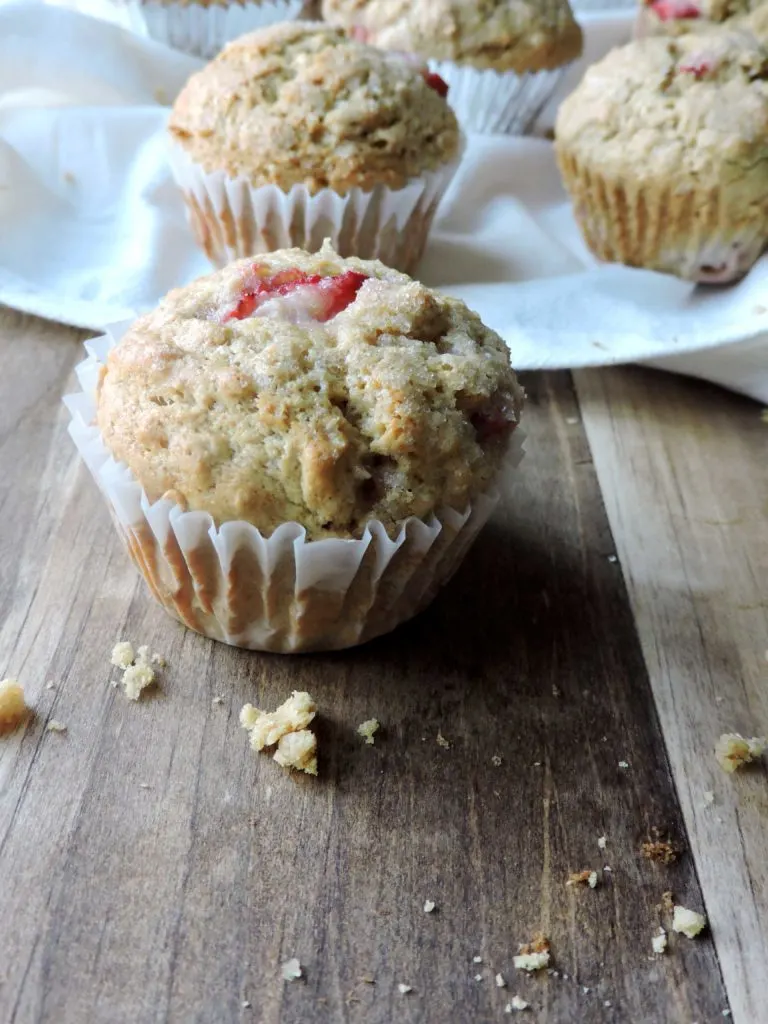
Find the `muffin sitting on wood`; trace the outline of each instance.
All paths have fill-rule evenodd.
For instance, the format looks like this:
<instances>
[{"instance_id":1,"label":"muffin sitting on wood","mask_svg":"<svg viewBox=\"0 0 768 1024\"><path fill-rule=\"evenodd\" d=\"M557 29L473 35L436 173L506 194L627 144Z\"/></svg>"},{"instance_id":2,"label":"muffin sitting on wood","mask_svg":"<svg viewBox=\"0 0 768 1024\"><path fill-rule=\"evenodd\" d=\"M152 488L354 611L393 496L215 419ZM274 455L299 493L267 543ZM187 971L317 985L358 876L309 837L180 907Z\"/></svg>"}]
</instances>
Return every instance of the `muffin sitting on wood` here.
<instances>
[{"instance_id":1,"label":"muffin sitting on wood","mask_svg":"<svg viewBox=\"0 0 768 1024\"><path fill-rule=\"evenodd\" d=\"M330 23L340 25L355 37L385 49L403 51L428 61L432 71L440 75L450 87L450 100L465 130L492 133L525 133L555 89L565 66L580 56L583 43L581 30L574 18L568 0L323 0L323 17Z\"/></svg>"},{"instance_id":2,"label":"muffin sitting on wood","mask_svg":"<svg viewBox=\"0 0 768 1024\"><path fill-rule=\"evenodd\" d=\"M573 201L576 218L591 250L601 259L670 273L696 282L727 283L745 275L768 244L768 52L751 34L722 32L674 39L650 38L619 48L588 70L581 84L560 108L556 126L556 151L564 183Z\"/></svg>"},{"instance_id":3,"label":"muffin sitting on wood","mask_svg":"<svg viewBox=\"0 0 768 1024\"><path fill-rule=\"evenodd\" d=\"M175 103L169 123L172 167L187 203L194 235L214 263L294 245L316 252L328 237L340 254L379 259L397 269L412 270L422 254L437 205L454 174L462 152L458 123L444 96L444 84L423 65L349 39L340 29L317 23L292 22L247 35L226 47L219 57L190 79Z\"/></svg>"}]
</instances>

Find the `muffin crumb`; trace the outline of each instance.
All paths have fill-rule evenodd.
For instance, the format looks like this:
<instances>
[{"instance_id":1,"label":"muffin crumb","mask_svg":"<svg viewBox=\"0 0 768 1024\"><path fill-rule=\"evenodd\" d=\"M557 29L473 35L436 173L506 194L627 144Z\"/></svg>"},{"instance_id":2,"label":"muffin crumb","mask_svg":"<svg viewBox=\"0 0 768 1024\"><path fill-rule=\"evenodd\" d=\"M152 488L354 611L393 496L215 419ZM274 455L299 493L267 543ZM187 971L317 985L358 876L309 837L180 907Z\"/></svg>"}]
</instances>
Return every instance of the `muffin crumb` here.
<instances>
[{"instance_id":1,"label":"muffin crumb","mask_svg":"<svg viewBox=\"0 0 768 1024\"><path fill-rule=\"evenodd\" d=\"M284 962L281 966L281 971L283 979L287 981L297 980L303 978L303 969L298 959L294 957Z\"/></svg>"},{"instance_id":2,"label":"muffin crumb","mask_svg":"<svg viewBox=\"0 0 768 1024\"><path fill-rule=\"evenodd\" d=\"M13 731L28 717L30 710L25 701L23 688L17 679L8 678L0 682L0 733Z\"/></svg>"},{"instance_id":3,"label":"muffin crumb","mask_svg":"<svg viewBox=\"0 0 768 1024\"><path fill-rule=\"evenodd\" d=\"M748 739L737 733L727 733L720 736L715 747L715 756L722 769L727 773L731 774L743 766L761 757L766 748L767 742L765 738L753 737Z\"/></svg>"},{"instance_id":4,"label":"muffin crumb","mask_svg":"<svg viewBox=\"0 0 768 1024\"><path fill-rule=\"evenodd\" d=\"M435 902L431 900L425 900L423 907L424 912L428 914L433 912L435 910L436 906Z\"/></svg>"},{"instance_id":5,"label":"muffin crumb","mask_svg":"<svg viewBox=\"0 0 768 1024\"><path fill-rule=\"evenodd\" d=\"M543 969L549 966L551 958L549 940L542 935L538 935L531 943L521 945L519 954L513 957L513 964L516 969L531 972Z\"/></svg>"},{"instance_id":6,"label":"muffin crumb","mask_svg":"<svg viewBox=\"0 0 768 1024\"><path fill-rule=\"evenodd\" d=\"M400 994L403 995L407 995L413 991L412 986L403 983L399 983L397 987Z\"/></svg>"},{"instance_id":7,"label":"muffin crumb","mask_svg":"<svg viewBox=\"0 0 768 1024\"><path fill-rule=\"evenodd\" d=\"M444 749L451 749L451 743L443 736L441 731L438 730L436 741L439 746Z\"/></svg>"},{"instance_id":8,"label":"muffin crumb","mask_svg":"<svg viewBox=\"0 0 768 1024\"><path fill-rule=\"evenodd\" d=\"M678 905L675 905L674 910L672 927L675 932L683 934L692 939L699 935L705 929L707 922L706 916Z\"/></svg>"},{"instance_id":9,"label":"muffin crumb","mask_svg":"<svg viewBox=\"0 0 768 1024\"><path fill-rule=\"evenodd\" d=\"M121 669L125 669L132 665L136 657L133 646L130 641L122 641L115 644L112 651L111 658L111 664Z\"/></svg>"},{"instance_id":10,"label":"muffin crumb","mask_svg":"<svg viewBox=\"0 0 768 1024\"><path fill-rule=\"evenodd\" d=\"M270 747L277 746L273 759L283 767L302 771L308 774L317 775L317 743L315 735L308 727L316 715L316 705L308 692L294 691L291 696L272 713L263 712L248 703L242 707L239 718L241 726L249 732L251 749L258 752Z\"/></svg>"},{"instance_id":11,"label":"muffin crumb","mask_svg":"<svg viewBox=\"0 0 768 1024\"><path fill-rule=\"evenodd\" d=\"M652 937L652 945L653 953L659 955L665 952L668 944L666 931L663 927L659 927L657 934Z\"/></svg>"},{"instance_id":12,"label":"muffin crumb","mask_svg":"<svg viewBox=\"0 0 768 1024\"><path fill-rule=\"evenodd\" d=\"M67 725L56 719L51 719L46 726L46 731L56 733L65 733L68 729Z\"/></svg>"},{"instance_id":13,"label":"muffin crumb","mask_svg":"<svg viewBox=\"0 0 768 1024\"><path fill-rule=\"evenodd\" d=\"M523 1011L530 1008L530 1003L526 1001L516 994L512 999L505 1007L505 1013L510 1014L514 1011Z\"/></svg>"},{"instance_id":14,"label":"muffin crumb","mask_svg":"<svg viewBox=\"0 0 768 1024\"><path fill-rule=\"evenodd\" d=\"M362 738L363 736L366 745L374 745L374 734L380 729L380 724L377 719L373 718L363 722L357 727L357 732Z\"/></svg>"}]
</instances>

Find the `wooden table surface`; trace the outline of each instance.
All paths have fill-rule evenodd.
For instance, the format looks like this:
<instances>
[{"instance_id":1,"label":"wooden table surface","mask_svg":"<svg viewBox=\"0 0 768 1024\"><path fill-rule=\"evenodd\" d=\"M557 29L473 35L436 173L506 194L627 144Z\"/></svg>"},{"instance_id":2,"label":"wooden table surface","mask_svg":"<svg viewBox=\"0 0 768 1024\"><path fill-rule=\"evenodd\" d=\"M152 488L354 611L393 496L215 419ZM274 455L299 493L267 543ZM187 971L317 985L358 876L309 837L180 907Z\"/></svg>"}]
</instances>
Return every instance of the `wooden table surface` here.
<instances>
[{"instance_id":1,"label":"wooden table surface","mask_svg":"<svg viewBox=\"0 0 768 1024\"><path fill-rule=\"evenodd\" d=\"M82 333L3 310L0 421L0 675L20 678L35 712L27 726L0 740L0 1022L66 1024L281 1022L288 1024L501 1021L514 994L531 1003L521 1021L643 1023L768 1022L768 792L766 764L726 777L711 753L721 731L768 734L767 426L756 405L707 385L638 368L527 376L527 458L459 575L428 612L394 634L350 653L292 658L240 652L188 633L153 604L117 540L105 508L66 434L60 396L72 387ZM320 777L288 776L268 757L251 753L237 715L245 701L273 708L294 689L309 689L319 704ZM111 646L126 637L168 658L159 689L134 705L109 684ZM682 905L708 913L711 929L695 941L671 933L666 955L653 957L650 938L668 918L659 906L669 890ZM528 977L512 967L517 947L541 931L551 940L553 972ZM668 866L645 859L640 846L653 837L669 840L681 854ZM383 723L373 747L364 745L354 729L371 716ZM598 888L565 886L570 872L596 869ZM294 956L304 965L305 979L285 983L279 965ZM68 726L65 734L45 730L53 717Z\"/></svg>"}]
</instances>

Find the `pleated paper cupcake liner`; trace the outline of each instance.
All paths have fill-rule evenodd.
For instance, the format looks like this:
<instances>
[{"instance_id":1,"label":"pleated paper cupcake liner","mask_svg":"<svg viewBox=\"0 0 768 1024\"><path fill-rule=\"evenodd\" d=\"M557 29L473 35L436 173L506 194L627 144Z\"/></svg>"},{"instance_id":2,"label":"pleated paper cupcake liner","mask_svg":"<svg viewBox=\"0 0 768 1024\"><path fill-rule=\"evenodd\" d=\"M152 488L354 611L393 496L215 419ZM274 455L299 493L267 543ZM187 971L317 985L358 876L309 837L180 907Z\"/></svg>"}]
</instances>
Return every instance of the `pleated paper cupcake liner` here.
<instances>
[{"instance_id":1,"label":"pleated paper cupcake liner","mask_svg":"<svg viewBox=\"0 0 768 1024\"><path fill-rule=\"evenodd\" d=\"M76 370L83 391L64 399L71 414L69 432L100 489L126 547L159 603L175 618L194 631L238 647L284 653L344 649L387 633L425 608L453 574L499 500L493 490L481 495L463 512L445 507L423 520L411 517L393 540L379 521L369 522L361 539L307 540L304 528L292 521L281 525L267 538L245 521L226 522L217 527L206 512L186 512L166 498L151 503L130 470L111 457L95 424L95 391L100 370L109 351L130 325L122 323L86 345L89 356ZM522 434L514 433L508 458L516 466L522 457Z\"/></svg>"},{"instance_id":2,"label":"pleated paper cupcake liner","mask_svg":"<svg viewBox=\"0 0 768 1024\"><path fill-rule=\"evenodd\" d=\"M123 0L133 30L174 48L204 59L210 59L217 55L225 44L248 32L279 22L293 20L302 14L303 0L264 0L260 2L199 4L195 3L166 3L137 0Z\"/></svg>"},{"instance_id":3,"label":"pleated paper cupcake liner","mask_svg":"<svg viewBox=\"0 0 768 1024\"><path fill-rule=\"evenodd\" d=\"M448 61L429 60L430 70L440 75L449 87L447 98L465 133L523 135L529 130L557 88L569 65L558 69L524 73L500 72L491 69L482 70Z\"/></svg>"},{"instance_id":4,"label":"pleated paper cupcake liner","mask_svg":"<svg viewBox=\"0 0 768 1024\"><path fill-rule=\"evenodd\" d=\"M574 156L561 150L558 157L564 183L573 203L576 218L588 247L601 260L673 274L684 279L700 283L723 284L738 280L747 273L768 245L768 207L759 215L740 220L723 203L719 191L691 188L685 192L660 185L655 188L635 186L629 180L617 182L582 164Z\"/></svg>"},{"instance_id":5,"label":"pleated paper cupcake liner","mask_svg":"<svg viewBox=\"0 0 768 1024\"><path fill-rule=\"evenodd\" d=\"M439 169L411 180L404 188L394 190L380 184L369 191L353 188L343 195L327 187L313 194L305 185L294 185L287 193L275 185L254 186L243 176L233 177L222 171L208 173L190 158L179 144L170 142L171 169L185 199L192 231L213 264L222 267L232 260L282 248L297 247L316 253L328 237L339 255L381 260L384 264L409 274L422 256L436 210L459 165L464 146L454 160Z\"/></svg>"}]
</instances>

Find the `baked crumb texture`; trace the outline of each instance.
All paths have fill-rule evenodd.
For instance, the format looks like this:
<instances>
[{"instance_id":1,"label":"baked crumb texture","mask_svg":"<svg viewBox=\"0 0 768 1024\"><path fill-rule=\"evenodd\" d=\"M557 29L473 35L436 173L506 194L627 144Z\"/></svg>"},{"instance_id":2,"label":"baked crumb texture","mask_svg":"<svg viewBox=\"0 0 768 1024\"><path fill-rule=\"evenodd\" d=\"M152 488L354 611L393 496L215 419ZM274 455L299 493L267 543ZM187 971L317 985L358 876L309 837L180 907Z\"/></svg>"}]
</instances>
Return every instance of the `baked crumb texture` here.
<instances>
[{"instance_id":1,"label":"baked crumb texture","mask_svg":"<svg viewBox=\"0 0 768 1024\"><path fill-rule=\"evenodd\" d=\"M156 682L156 675L151 663L158 665L165 665L165 659L157 654L150 655L148 645L141 645L135 652L132 644L128 641L121 641L114 646L111 657L111 664L124 670L121 681L126 696L129 700L138 701L143 691Z\"/></svg>"},{"instance_id":2,"label":"baked crumb texture","mask_svg":"<svg viewBox=\"0 0 768 1024\"><path fill-rule=\"evenodd\" d=\"M765 738L753 737L748 739L736 733L728 733L720 736L715 747L715 757L722 769L727 773L732 774L743 766L761 757L766 750L767 742Z\"/></svg>"},{"instance_id":3,"label":"baked crumb texture","mask_svg":"<svg viewBox=\"0 0 768 1024\"><path fill-rule=\"evenodd\" d=\"M540 935L535 938L532 942L521 946L519 954L513 957L513 964L516 969L531 973L549 967L551 958L549 940Z\"/></svg>"},{"instance_id":4,"label":"baked crumb texture","mask_svg":"<svg viewBox=\"0 0 768 1024\"><path fill-rule=\"evenodd\" d=\"M649 35L677 36L694 32L698 34L725 29L743 28L758 32L765 21L765 0L642 0L641 7L636 28L636 35L640 38ZM762 8L763 18L757 17Z\"/></svg>"},{"instance_id":5,"label":"baked crumb texture","mask_svg":"<svg viewBox=\"0 0 768 1024\"><path fill-rule=\"evenodd\" d=\"M30 710L25 701L23 688L16 679L8 678L0 682L0 734L11 732L20 726L29 716Z\"/></svg>"},{"instance_id":6,"label":"baked crumb texture","mask_svg":"<svg viewBox=\"0 0 768 1024\"><path fill-rule=\"evenodd\" d=\"M668 944L666 931L663 927L659 927L657 934L652 937L652 949L654 954L660 955L664 953L667 949Z\"/></svg>"},{"instance_id":7,"label":"baked crumb texture","mask_svg":"<svg viewBox=\"0 0 768 1024\"><path fill-rule=\"evenodd\" d=\"M358 726L357 733L364 738L366 745L374 745L375 741L374 737L376 733L380 728L380 724L377 719L373 718L365 721Z\"/></svg>"},{"instance_id":8,"label":"baked crumb texture","mask_svg":"<svg viewBox=\"0 0 768 1024\"><path fill-rule=\"evenodd\" d=\"M454 62L481 70L510 71L520 74L558 68L579 57L582 49L582 33L566 0L486 0L482 3L472 0L323 0L323 15L327 22L339 25L356 38L365 40L384 49L407 52L425 59Z\"/></svg>"},{"instance_id":9,"label":"baked crumb texture","mask_svg":"<svg viewBox=\"0 0 768 1024\"><path fill-rule=\"evenodd\" d=\"M316 715L316 705L308 693L296 691L275 711L268 714L247 703L240 712L240 724L248 731L252 750L259 752L267 748L276 748L273 757L282 768L299 770L312 775L318 775L316 737L308 727Z\"/></svg>"},{"instance_id":10,"label":"baked crumb texture","mask_svg":"<svg viewBox=\"0 0 768 1024\"><path fill-rule=\"evenodd\" d=\"M653 37L618 48L588 69L580 85L560 106L556 127L556 149L560 168L585 240L599 259L665 272L703 283L725 283L744 276L764 250L768 236L768 49L751 33L722 31L711 35L687 35L672 39Z\"/></svg>"},{"instance_id":11,"label":"baked crumb texture","mask_svg":"<svg viewBox=\"0 0 768 1024\"><path fill-rule=\"evenodd\" d=\"M682 934L692 939L699 935L707 925L706 915L690 910L679 905L674 906L672 927L675 932Z\"/></svg>"},{"instance_id":12,"label":"baked crumb texture","mask_svg":"<svg viewBox=\"0 0 768 1024\"><path fill-rule=\"evenodd\" d=\"M505 1013L510 1014L514 1012L528 1010L531 1004L518 995L514 995L512 999L505 1007Z\"/></svg>"},{"instance_id":13,"label":"baked crumb texture","mask_svg":"<svg viewBox=\"0 0 768 1024\"><path fill-rule=\"evenodd\" d=\"M281 964L281 972L282 976L285 981L292 981L301 979L304 972L299 960L296 958L292 958Z\"/></svg>"},{"instance_id":14,"label":"baked crumb texture","mask_svg":"<svg viewBox=\"0 0 768 1024\"><path fill-rule=\"evenodd\" d=\"M565 884L570 887L582 884L588 886L593 889L598 885L598 876L596 871L588 869L582 871L570 874Z\"/></svg>"}]
</instances>

